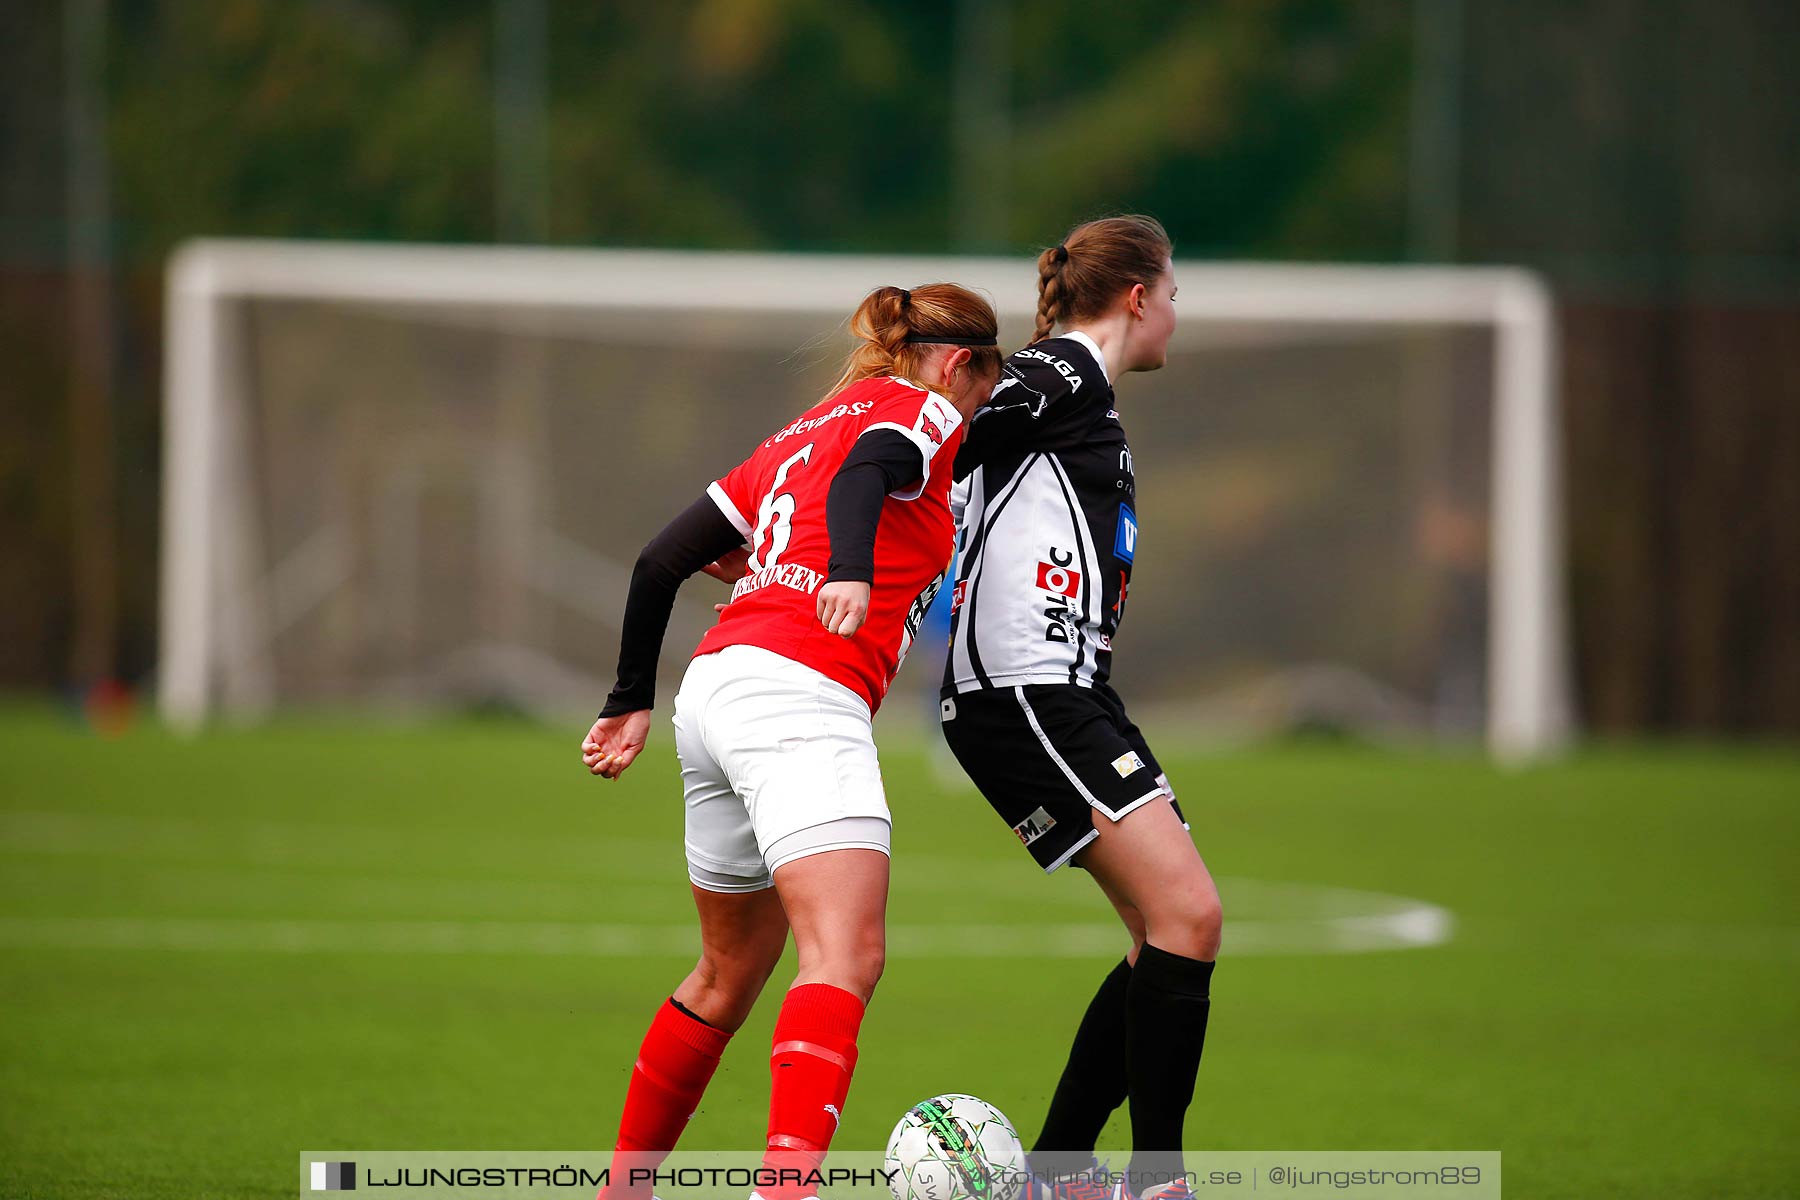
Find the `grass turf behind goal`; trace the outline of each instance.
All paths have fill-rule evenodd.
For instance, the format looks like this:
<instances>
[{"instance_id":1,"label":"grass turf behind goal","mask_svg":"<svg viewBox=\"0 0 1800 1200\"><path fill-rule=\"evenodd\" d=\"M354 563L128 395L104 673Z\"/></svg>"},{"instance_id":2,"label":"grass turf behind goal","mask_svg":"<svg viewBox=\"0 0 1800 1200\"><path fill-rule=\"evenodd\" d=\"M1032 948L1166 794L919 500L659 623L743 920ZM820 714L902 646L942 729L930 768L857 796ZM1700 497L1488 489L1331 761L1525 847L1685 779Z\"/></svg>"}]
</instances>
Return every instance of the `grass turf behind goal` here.
<instances>
[{"instance_id":1,"label":"grass turf behind goal","mask_svg":"<svg viewBox=\"0 0 1800 1200\"><path fill-rule=\"evenodd\" d=\"M579 730L480 722L378 727L299 721L183 741L149 726L103 741L42 707L0 711L0 1196L291 1196L295 1153L305 1147L551 1149L609 1145L633 1054L652 1011L688 968L692 918L680 848L681 807L665 721L648 753L618 785L587 778L578 765ZM1788 752L1684 747L1596 750L1535 771L1502 772L1477 759L1298 744L1199 756L1157 739L1226 904L1226 937L1188 1142L1215 1149L1500 1149L1508 1194L1533 1197L1786 1195L1800 1174L1797 966L1800 962L1800 759ZM891 958L868 1018L839 1146L877 1148L907 1106L938 1091L971 1091L1007 1111L1030 1143L1081 1009L1124 943L1107 935L1110 911L1077 871L1043 879L976 794L939 783L925 747L897 742L882 753L896 827ZM733 1042L684 1146L752 1148L762 1140L772 996ZM1411 948L1344 954L1300 937L1370 892L1442 909L1447 925ZM1122 1114L1102 1147L1128 1143Z\"/></svg>"}]
</instances>

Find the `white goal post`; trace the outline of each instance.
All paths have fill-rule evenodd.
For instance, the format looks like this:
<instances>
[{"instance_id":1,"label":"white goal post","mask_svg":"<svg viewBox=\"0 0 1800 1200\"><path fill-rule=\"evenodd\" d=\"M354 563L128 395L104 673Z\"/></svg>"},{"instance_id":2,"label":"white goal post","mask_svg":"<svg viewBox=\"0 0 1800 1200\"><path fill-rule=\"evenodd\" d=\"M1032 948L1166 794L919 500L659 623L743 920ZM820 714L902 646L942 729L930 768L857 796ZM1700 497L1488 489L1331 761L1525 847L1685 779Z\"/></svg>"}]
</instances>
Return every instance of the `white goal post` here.
<instances>
[{"instance_id":1,"label":"white goal post","mask_svg":"<svg viewBox=\"0 0 1800 1200\"><path fill-rule=\"evenodd\" d=\"M193 728L217 712L265 712L276 700L260 644L268 636L269 586L256 584L257 515L245 503L244 347L231 314L244 302L300 301L411 311L580 312L587 318L633 320L717 311L820 318L828 330L877 283L950 279L989 293L1007 329L1027 329L1035 307L1035 276L1028 258L888 257L211 240L186 244L172 257L167 280L159 705L174 727ZM1485 729L1489 747L1502 760L1523 761L1558 749L1572 734L1562 554L1555 311L1547 290L1533 274L1508 268L1177 263L1182 329L1293 325L1320 330L1473 328L1490 332L1487 501Z\"/></svg>"}]
</instances>

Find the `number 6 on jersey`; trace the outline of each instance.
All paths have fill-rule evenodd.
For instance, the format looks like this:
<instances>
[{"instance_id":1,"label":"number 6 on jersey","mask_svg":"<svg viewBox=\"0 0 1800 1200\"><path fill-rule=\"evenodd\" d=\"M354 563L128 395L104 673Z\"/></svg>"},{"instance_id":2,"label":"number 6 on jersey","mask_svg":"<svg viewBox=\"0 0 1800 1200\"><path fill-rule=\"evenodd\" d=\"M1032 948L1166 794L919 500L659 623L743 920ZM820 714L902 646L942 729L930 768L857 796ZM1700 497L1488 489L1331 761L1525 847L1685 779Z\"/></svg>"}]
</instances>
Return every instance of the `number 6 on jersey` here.
<instances>
[{"instance_id":1,"label":"number 6 on jersey","mask_svg":"<svg viewBox=\"0 0 1800 1200\"><path fill-rule=\"evenodd\" d=\"M790 473L796 466L807 464L815 444L809 443L783 462L777 470L769 492L760 504L757 525L751 542L753 550L747 568L752 573L777 564L791 537L791 524L796 505L793 493L781 491Z\"/></svg>"}]
</instances>

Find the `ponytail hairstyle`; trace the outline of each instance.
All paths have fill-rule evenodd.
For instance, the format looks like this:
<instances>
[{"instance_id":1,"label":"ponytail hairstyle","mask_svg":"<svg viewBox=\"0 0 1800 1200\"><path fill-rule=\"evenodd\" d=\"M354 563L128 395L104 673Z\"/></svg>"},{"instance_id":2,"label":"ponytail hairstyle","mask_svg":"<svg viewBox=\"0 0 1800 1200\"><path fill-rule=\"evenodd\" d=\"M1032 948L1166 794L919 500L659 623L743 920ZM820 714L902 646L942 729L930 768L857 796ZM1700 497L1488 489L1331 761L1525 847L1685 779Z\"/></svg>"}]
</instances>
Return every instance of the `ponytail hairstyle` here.
<instances>
[{"instance_id":1,"label":"ponytail hairstyle","mask_svg":"<svg viewBox=\"0 0 1800 1200\"><path fill-rule=\"evenodd\" d=\"M1074 227L1058 245L1045 250L1038 258L1039 304L1032 343L1047 339L1059 322L1071 322L1099 317L1120 294L1138 283L1148 288L1162 274L1173 247L1167 232L1155 218L1140 214L1097 219Z\"/></svg>"},{"instance_id":2,"label":"ponytail hairstyle","mask_svg":"<svg viewBox=\"0 0 1800 1200\"><path fill-rule=\"evenodd\" d=\"M1002 357L997 344L998 321L990 303L972 291L952 283L932 283L909 290L890 286L878 287L865 298L849 319L849 331L860 340L846 361L843 372L825 396L830 398L854 383L869 377L895 375L910 379L935 344L967 345L972 352L967 368L979 374L998 375Z\"/></svg>"}]
</instances>

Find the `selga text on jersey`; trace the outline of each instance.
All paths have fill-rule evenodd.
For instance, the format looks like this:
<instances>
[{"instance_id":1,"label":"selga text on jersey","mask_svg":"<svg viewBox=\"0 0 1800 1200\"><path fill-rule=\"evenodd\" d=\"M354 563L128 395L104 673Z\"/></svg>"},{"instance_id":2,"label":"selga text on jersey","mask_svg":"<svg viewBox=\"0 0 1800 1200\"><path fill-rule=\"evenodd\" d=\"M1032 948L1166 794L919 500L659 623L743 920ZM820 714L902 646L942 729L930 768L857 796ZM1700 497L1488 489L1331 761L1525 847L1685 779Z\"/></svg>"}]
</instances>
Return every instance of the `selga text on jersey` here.
<instances>
[{"instance_id":1,"label":"selga text on jersey","mask_svg":"<svg viewBox=\"0 0 1800 1200\"><path fill-rule=\"evenodd\" d=\"M945 694L1025 684L1104 685L1109 677L1113 642L1126 602L1138 535L1133 463L1098 346L1079 332L1033 344L1010 355L990 400L974 414L956 460L952 510L959 512L950 645L944 684Z\"/></svg>"}]
</instances>

